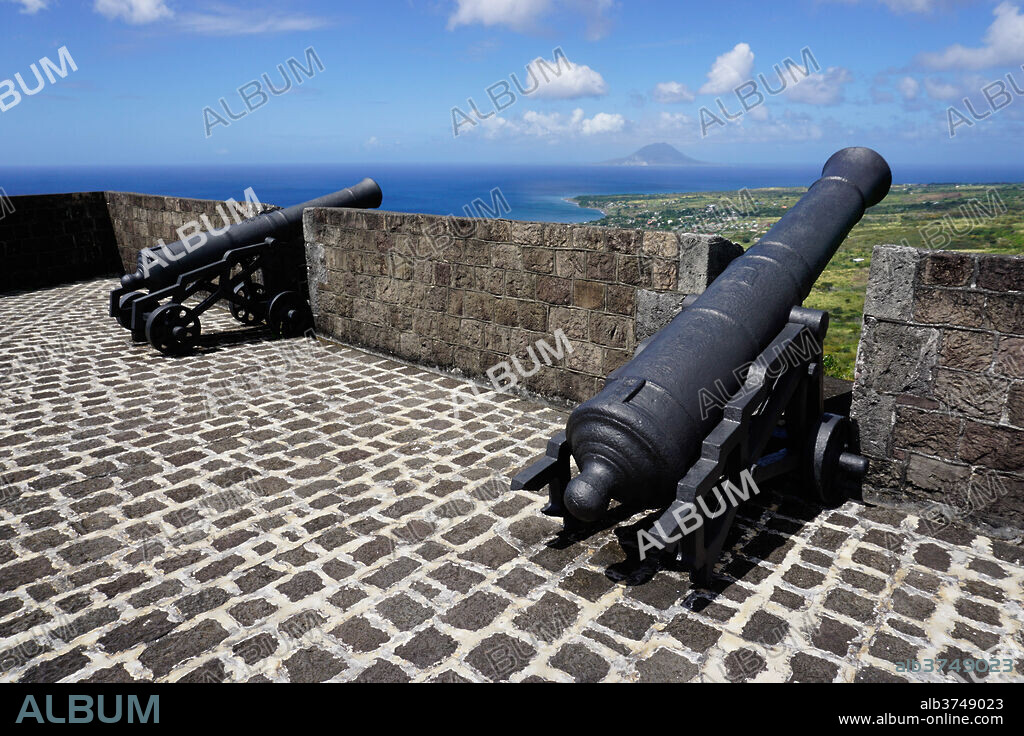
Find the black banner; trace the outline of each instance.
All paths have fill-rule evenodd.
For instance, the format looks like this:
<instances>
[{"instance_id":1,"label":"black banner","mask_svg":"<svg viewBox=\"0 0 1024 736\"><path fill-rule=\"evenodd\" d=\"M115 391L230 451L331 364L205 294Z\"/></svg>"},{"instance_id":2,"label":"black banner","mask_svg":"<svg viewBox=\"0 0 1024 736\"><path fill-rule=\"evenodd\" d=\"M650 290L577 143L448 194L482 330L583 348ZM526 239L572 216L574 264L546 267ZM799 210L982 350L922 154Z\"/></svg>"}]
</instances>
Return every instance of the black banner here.
<instances>
[{"instance_id":1,"label":"black banner","mask_svg":"<svg viewBox=\"0 0 1024 736\"><path fill-rule=\"evenodd\" d=\"M592 720L603 732L609 730L609 718L625 718L647 734L664 728L667 736L697 728L721 728L733 733L745 727L759 730L797 725L802 729L828 729L827 733L885 726L1012 728L1020 732L1021 690L1012 690L1010 684L986 683L986 687L943 684L862 684L844 688L833 684L787 684L591 685L541 694L535 684L529 693L512 693L509 686L474 687L471 701L467 701L468 692L450 684L421 687L370 685L337 683L333 684L242 684L8 685L0 687L0 724L12 735L22 728L90 723L94 726L237 728L271 729L334 723L341 731L358 723L360 731L376 723L392 731L407 725L408 729L439 728L490 730L480 718L492 723L497 716L505 732L521 723L524 728L554 727L543 699L570 698L571 713L563 712L559 720L582 725Z\"/></svg>"}]
</instances>

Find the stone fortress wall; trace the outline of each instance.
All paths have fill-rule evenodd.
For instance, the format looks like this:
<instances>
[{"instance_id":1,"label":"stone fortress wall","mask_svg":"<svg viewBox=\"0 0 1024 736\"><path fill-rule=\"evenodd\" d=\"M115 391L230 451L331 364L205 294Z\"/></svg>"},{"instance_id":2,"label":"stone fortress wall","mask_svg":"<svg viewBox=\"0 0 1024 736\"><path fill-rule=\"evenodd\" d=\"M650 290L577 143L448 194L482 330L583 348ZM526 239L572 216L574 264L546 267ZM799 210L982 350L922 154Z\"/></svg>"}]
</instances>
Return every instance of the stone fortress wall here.
<instances>
[{"instance_id":1,"label":"stone fortress wall","mask_svg":"<svg viewBox=\"0 0 1024 736\"><path fill-rule=\"evenodd\" d=\"M701 292L742 249L722 238L662 232L343 209L309 209L305 215L310 291L318 332L340 341L382 350L408 360L448 368L504 386L511 383L543 396L583 401L598 391L606 375L630 359L639 340L657 330L679 311L683 295Z\"/></svg>"},{"instance_id":2,"label":"stone fortress wall","mask_svg":"<svg viewBox=\"0 0 1024 736\"><path fill-rule=\"evenodd\" d=\"M516 389L581 402L598 391L606 375L631 357L639 341L656 331L678 312L684 295L702 291L740 251L738 246L714 236L341 209L307 209L299 241L305 239L310 295L320 335L485 379L515 377ZM887 245L874 249L852 400L852 417L861 452L872 461L863 497L878 504L922 508L937 521L959 520L1008 538L1021 538L1024 523L1024 257L927 251ZM139 248L178 239L177 228L206 216L215 227L222 225L223 202L117 192L90 192L8 197L0 214L0 291L36 288L133 270Z\"/></svg>"},{"instance_id":3,"label":"stone fortress wall","mask_svg":"<svg viewBox=\"0 0 1024 736\"><path fill-rule=\"evenodd\" d=\"M932 251L887 245L874 248L865 305L864 324L858 352L852 410L863 452L872 463L865 487L865 498L880 503L912 506L929 510L939 524L949 519L981 524L1010 536L1019 536L1024 528L1024 257Z\"/></svg>"}]
</instances>

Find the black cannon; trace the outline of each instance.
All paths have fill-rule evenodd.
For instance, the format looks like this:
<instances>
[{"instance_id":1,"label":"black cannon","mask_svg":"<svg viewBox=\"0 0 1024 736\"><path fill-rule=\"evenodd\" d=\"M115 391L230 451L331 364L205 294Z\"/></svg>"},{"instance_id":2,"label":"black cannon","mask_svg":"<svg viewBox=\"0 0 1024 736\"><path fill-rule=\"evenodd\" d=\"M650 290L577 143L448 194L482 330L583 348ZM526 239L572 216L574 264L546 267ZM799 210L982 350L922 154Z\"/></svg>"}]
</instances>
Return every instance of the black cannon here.
<instances>
[{"instance_id":1,"label":"black cannon","mask_svg":"<svg viewBox=\"0 0 1024 736\"><path fill-rule=\"evenodd\" d=\"M700 295L687 297L682 312L638 349L633 359L609 375L603 390L571 412L565 431L550 440L546 456L518 474L512 481L512 489L549 489L548 515L560 516L568 532L602 518L612 499L631 506L664 509L650 530L638 533L641 557L649 549L672 551L675 561L689 570L695 583L707 585L739 505L757 491L757 483L785 475L790 487L826 506L846 500L846 481L866 473L867 461L849 450L848 418L824 412L822 350L829 314L800 306L842 242L867 209L884 199L891 185L891 169L880 155L867 148L848 148L835 153L824 166L822 177L764 237L737 259ZM570 480L572 457L581 471Z\"/></svg>"},{"instance_id":2,"label":"black cannon","mask_svg":"<svg viewBox=\"0 0 1024 736\"><path fill-rule=\"evenodd\" d=\"M136 272L121 277L121 285L110 293L110 314L139 341L146 340L164 354L179 355L194 349L201 331L200 315L219 300L228 301L233 318L245 325L267 324L275 335L286 337L302 334L312 326L312 314L303 288L305 263L300 251L302 212L309 207L376 208L383 201L379 185L368 177L355 186L288 208L268 212L213 232L158 247L143 248L139 253ZM194 306L185 306L185 300L198 294L200 301Z\"/></svg>"}]
</instances>

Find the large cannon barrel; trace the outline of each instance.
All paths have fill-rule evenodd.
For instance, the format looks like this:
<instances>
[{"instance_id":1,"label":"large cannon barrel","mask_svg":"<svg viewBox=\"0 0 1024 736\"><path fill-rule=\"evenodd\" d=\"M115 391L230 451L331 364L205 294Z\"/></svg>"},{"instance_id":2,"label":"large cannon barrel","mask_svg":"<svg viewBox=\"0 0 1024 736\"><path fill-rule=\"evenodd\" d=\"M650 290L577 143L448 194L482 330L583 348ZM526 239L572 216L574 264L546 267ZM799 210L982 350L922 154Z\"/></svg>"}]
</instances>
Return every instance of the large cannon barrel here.
<instances>
[{"instance_id":1,"label":"large cannon barrel","mask_svg":"<svg viewBox=\"0 0 1024 736\"><path fill-rule=\"evenodd\" d=\"M736 260L686 309L661 330L640 353L611 376L602 391L576 408L567 422L566 436L580 471L565 488L565 508L577 519L590 522L600 517L612 498L652 506L671 502L677 482L696 459L705 436L722 419L722 408L701 406L701 392L723 387L731 395L741 387L736 370L758 357L786 324L793 307L800 305L842 242L867 209L881 201L889 191L892 176L888 165L878 153L866 148L846 148L833 155L824 166L821 179L753 246Z\"/></svg>"},{"instance_id":2,"label":"large cannon barrel","mask_svg":"<svg viewBox=\"0 0 1024 736\"><path fill-rule=\"evenodd\" d=\"M173 283L182 274L216 260L232 249L257 243L268 237L277 236L289 228L301 224L303 211L307 208L326 207L375 208L382 203L382 191L374 180L366 178L356 185L310 201L283 209L269 212L230 226L218 233L205 233L196 237L197 242L179 241L156 248L146 248L139 252L136 272L121 277L122 286L127 289L147 288L155 290Z\"/></svg>"}]
</instances>

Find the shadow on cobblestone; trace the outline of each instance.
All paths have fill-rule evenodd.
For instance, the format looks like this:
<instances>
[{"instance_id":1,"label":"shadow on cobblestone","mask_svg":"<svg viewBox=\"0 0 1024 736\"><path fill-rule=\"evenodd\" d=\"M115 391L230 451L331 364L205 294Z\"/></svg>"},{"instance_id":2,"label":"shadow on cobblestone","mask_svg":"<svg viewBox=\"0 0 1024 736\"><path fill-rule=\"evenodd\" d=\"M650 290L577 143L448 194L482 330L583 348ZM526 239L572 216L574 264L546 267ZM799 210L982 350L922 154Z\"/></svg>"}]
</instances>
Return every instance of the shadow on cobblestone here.
<instances>
[{"instance_id":1,"label":"shadow on cobblestone","mask_svg":"<svg viewBox=\"0 0 1024 736\"><path fill-rule=\"evenodd\" d=\"M208 332L204 330L196 344L195 349L192 355L180 356L166 355L161 357L170 360L187 359L196 355L211 355L227 349L270 341L275 339L270 330L262 325L258 327L236 328L228 331Z\"/></svg>"}]
</instances>

